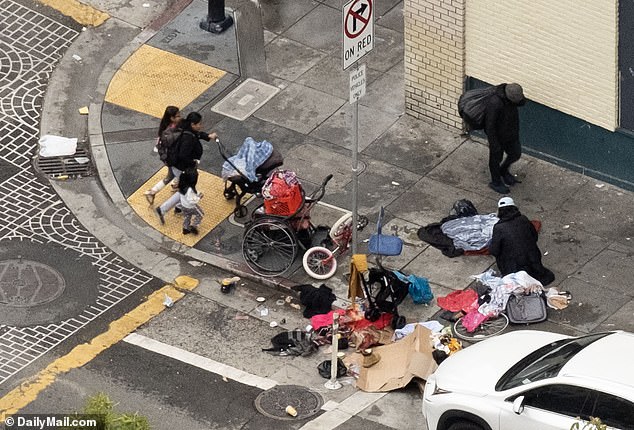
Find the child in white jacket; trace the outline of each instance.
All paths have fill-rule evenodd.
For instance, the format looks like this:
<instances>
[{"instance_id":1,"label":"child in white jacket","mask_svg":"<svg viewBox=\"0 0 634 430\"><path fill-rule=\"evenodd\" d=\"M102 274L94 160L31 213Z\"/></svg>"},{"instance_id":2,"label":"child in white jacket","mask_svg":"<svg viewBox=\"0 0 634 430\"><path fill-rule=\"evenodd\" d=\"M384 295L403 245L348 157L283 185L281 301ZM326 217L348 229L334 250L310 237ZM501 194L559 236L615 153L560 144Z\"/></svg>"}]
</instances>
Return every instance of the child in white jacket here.
<instances>
[{"instance_id":1,"label":"child in white jacket","mask_svg":"<svg viewBox=\"0 0 634 430\"><path fill-rule=\"evenodd\" d=\"M183 217L183 228L182 232L184 235L191 234L198 235L198 227L202 220L204 213L202 209L198 204L203 195L197 192L196 187L198 176L197 170L185 171L181 174L179 182L180 205L181 205Z\"/></svg>"}]
</instances>

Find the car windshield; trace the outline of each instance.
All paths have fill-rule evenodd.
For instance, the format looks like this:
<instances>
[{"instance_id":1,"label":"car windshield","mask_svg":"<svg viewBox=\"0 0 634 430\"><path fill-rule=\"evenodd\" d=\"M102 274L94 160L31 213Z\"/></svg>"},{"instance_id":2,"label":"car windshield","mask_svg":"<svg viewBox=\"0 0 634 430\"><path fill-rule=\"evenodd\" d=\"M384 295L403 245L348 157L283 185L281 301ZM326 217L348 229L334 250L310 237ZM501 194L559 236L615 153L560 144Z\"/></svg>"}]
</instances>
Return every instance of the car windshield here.
<instances>
[{"instance_id":1,"label":"car windshield","mask_svg":"<svg viewBox=\"0 0 634 430\"><path fill-rule=\"evenodd\" d=\"M501 391L527 384L534 381L550 378L558 374L562 367L574 356L585 347L598 340L613 333L600 333L574 338L567 338L552 342L542 347L528 355L513 366L500 378L495 387L495 391Z\"/></svg>"}]
</instances>

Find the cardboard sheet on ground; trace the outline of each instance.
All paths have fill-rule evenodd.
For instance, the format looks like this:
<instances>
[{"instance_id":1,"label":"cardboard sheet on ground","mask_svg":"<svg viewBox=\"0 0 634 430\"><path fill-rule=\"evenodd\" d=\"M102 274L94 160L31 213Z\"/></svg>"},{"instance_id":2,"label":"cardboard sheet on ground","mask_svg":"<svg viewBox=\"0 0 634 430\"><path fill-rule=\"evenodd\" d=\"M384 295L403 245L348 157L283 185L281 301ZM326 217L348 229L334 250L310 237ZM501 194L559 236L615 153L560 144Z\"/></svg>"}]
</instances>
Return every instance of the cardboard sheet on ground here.
<instances>
[{"instance_id":1,"label":"cardboard sheet on ground","mask_svg":"<svg viewBox=\"0 0 634 430\"><path fill-rule=\"evenodd\" d=\"M369 392L383 392L390 391L404 387L414 378L419 378L425 380L436 370L437 365L432 356L433 349L430 342L430 330L418 324L413 333L400 340L390 344L371 348L375 352L381 357L378 363L368 368L360 367L360 373L356 384L359 389ZM347 361L361 364L364 358L359 352L351 355Z\"/></svg>"}]
</instances>

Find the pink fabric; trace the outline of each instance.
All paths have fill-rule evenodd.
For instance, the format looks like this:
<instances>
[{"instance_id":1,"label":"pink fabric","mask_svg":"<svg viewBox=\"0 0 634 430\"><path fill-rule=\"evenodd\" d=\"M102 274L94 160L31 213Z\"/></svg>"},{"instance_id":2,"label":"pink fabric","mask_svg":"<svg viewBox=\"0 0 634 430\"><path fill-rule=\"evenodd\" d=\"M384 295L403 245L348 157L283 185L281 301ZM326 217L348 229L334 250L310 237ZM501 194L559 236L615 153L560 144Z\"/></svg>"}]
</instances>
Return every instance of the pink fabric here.
<instances>
[{"instance_id":1,"label":"pink fabric","mask_svg":"<svg viewBox=\"0 0 634 430\"><path fill-rule=\"evenodd\" d=\"M475 310L468 313L462 318L461 322L464 328L470 333L476 330L477 327L484 322L489 318L488 316L483 314L476 310Z\"/></svg>"},{"instance_id":2,"label":"pink fabric","mask_svg":"<svg viewBox=\"0 0 634 430\"><path fill-rule=\"evenodd\" d=\"M334 312L340 313L340 319L345 315L346 311L341 309L334 311L330 311L329 313L325 314L321 314L315 315L310 318L311 324L314 330L317 330L323 327L332 325Z\"/></svg>"}]
</instances>

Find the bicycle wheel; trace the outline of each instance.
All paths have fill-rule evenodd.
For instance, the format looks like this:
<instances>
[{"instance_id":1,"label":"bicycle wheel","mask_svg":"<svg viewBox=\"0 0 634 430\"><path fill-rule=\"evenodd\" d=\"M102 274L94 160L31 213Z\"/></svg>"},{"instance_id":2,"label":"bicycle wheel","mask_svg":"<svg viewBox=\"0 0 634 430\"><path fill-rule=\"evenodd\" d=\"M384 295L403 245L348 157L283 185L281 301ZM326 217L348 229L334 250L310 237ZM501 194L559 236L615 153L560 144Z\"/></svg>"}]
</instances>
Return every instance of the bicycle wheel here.
<instances>
[{"instance_id":1,"label":"bicycle wheel","mask_svg":"<svg viewBox=\"0 0 634 430\"><path fill-rule=\"evenodd\" d=\"M328 248L316 246L309 249L304 253L303 260L303 267L307 274L313 278L320 280L324 280L333 276L337 268L337 261L335 256Z\"/></svg>"},{"instance_id":2,"label":"bicycle wheel","mask_svg":"<svg viewBox=\"0 0 634 430\"><path fill-rule=\"evenodd\" d=\"M487 320L481 324L472 332L468 332L466 328L462 324L462 318L458 319L453 326L453 331L458 338L471 342L478 341L500 334L509 324L508 317L503 313L501 313L495 318Z\"/></svg>"},{"instance_id":3,"label":"bicycle wheel","mask_svg":"<svg viewBox=\"0 0 634 430\"><path fill-rule=\"evenodd\" d=\"M288 270L293 263L297 255L298 249L298 244L294 232L287 223L274 219L264 217L250 224L245 231L242 243L242 252L246 263L254 272L262 276L269 277L280 275Z\"/></svg>"}]
</instances>

